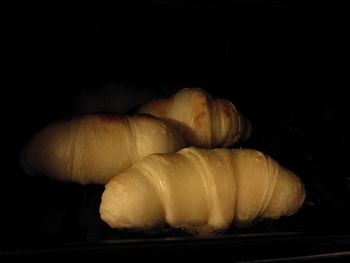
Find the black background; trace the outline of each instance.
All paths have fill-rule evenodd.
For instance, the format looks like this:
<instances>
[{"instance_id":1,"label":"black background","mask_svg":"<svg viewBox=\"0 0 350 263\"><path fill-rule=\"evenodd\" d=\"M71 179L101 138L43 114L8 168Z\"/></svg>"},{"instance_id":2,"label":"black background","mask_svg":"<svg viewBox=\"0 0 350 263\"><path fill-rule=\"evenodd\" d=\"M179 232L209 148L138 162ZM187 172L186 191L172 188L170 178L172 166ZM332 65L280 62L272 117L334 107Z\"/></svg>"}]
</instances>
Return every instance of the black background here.
<instances>
[{"instance_id":1,"label":"black background","mask_svg":"<svg viewBox=\"0 0 350 263\"><path fill-rule=\"evenodd\" d=\"M82 1L79 11L56 13L28 13L24 22L14 34L18 38L13 59L20 70L5 90L4 109L10 111L9 121L16 129L25 126L25 130L33 126L32 133L52 120L73 115L79 110L76 101L78 94L85 90L98 90L109 84L118 89L118 84L123 83L136 89L148 89L161 96L181 86L200 86L214 96L229 98L247 117L278 120L294 128L307 136L315 150L327 155L338 166L347 169L345 155L337 154L348 143L347 112L350 79L349 72L348 9L304 1L295 3L284 1L208 1L204 3L197 1L125 1L107 2ZM20 133L19 143L23 143L30 134ZM19 116L13 110L21 108Z\"/></svg>"},{"instance_id":2,"label":"black background","mask_svg":"<svg viewBox=\"0 0 350 263\"><path fill-rule=\"evenodd\" d=\"M164 96L183 86L200 86L214 96L229 99L252 121L253 134L250 142L242 146L253 147L264 151L283 163L298 170L298 159L311 156L327 166L335 180L339 180L345 188L349 175L347 148L349 144L348 116L350 79L349 70L349 9L305 1L176 1L128 1L106 2L82 1L78 12L68 7L56 12L24 12L19 28L11 32L10 45L11 67L15 68L14 77L3 87L3 171L2 175L3 225L4 233L2 240L9 247L25 247L33 240L41 245L47 241L81 238L85 228L77 229L72 225L59 233L60 226L55 227L50 218L62 216L67 221L79 216L75 208L86 197L76 198L79 191L87 195L86 191L77 186L66 186L66 196L61 196L60 188L56 189L54 183L26 177L18 166L18 151L31 136L49 122L83 113L78 97L87 90L93 94L102 93L102 99L109 96L103 92L106 86L115 91L131 89L142 94L149 91L152 96ZM280 130L273 130L268 137L264 137L270 123L277 124L295 135L286 139ZM38 225L38 220L48 228L40 228L45 238L41 240L40 232L34 239L32 227ZM54 210L59 207L71 204L64 217ZM42 212L58 194L62 200L52 204L52 211ZM49 188L41 192L42 185Z\"/></svg>"}]
</instances>

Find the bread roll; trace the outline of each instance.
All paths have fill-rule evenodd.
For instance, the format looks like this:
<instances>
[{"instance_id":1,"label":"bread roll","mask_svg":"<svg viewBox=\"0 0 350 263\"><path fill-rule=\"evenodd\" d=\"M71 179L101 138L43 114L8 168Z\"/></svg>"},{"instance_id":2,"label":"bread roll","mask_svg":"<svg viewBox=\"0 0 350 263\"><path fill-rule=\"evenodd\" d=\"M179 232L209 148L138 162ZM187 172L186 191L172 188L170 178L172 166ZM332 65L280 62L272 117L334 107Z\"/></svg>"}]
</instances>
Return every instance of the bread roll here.
<instances>
[{"instance_id":1,"label":"bread roll","mask_svg":"<svg viewBox=\"0 0 350 263\"><path fill-rule=\"evenodd\" d=\"M175 152L185 146L183 139L177 132L160 120L154 117L146 115L136 115L132 117L124 117L108 114L92 114L52 123L37 133L23 150L21 156L21 162L24 169L31 174L43 174L58 180L76 182L83 184L105 184L114 175L121 172L129 167L135 162L152 153L162 153Z\"/></svg>"},{"instance_id":2,"label":"bread roll","mask_svg":"<svg viewBox=\"0 0 350 263\"><path fill-rule=\"evenodd\" d=\"M153 154L136 163L130 168L114 177L107 185L103 194L100 209L101 218L112 228L140 229L145 230L166 223L176 228L180 228L199 233L214 233L227 230L232 223L243 224L249 223L259 218L268 218L277 219L282 216L289 216L295 213L302 206L305 196L304 186L299 177L289 170L283 167L271 158L258 151L247 149L218 149L206 150L191 147L172 154Z\"/></svg>"},{"instance_id":3,"label":"bread roll","mask_svg":"<svg viewBox=\"0 0 350 263\"><path fill-rule=\"evenodd\" d=\"M231 146L239 141L243 141L249 138L251 133L251 125L248 119L244 117L230 101L224 99L211 97L207 92L199 88L184 88L171 97L162 99L154 100L141 106L139 110L140 113L147 113L160 118L177 129L189 145L205 148L222 147L226 147Z\"/></svg>"}]
</instances>

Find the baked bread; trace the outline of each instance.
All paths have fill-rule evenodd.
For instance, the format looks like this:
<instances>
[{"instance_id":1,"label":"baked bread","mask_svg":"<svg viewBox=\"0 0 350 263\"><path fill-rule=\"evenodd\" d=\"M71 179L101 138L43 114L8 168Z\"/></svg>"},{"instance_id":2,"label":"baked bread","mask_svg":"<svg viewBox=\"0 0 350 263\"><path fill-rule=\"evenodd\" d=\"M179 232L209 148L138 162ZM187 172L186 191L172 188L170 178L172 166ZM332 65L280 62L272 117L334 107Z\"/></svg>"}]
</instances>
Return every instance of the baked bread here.
<instances>
[{"instance_id":1,"label":"baked bread","mask_svg":"<svg viewBox=\"0 0 350 263\"><path fill-rule=\"evenodd\" d=\"M271 158L258 151L247 149L216 149L208 150L189 147L172 154L153 154L136 163L130 168L114 177L106 186L102 198L100 209L101 218L112 228L120 228L145 230L166 223L176 228L180 228L197 233L214 233L227 230L232 222L239 224L249 223L259 218L268 218L277 219L282 216L290 216L302 206L305 196L304 186L299 177L289 170L280 165Z\"/></svg>"},{"instance_id":2,"label":"baked bread","mask_svg":"<svg viewBox=\"0 0 350 263\"><path fill-rule=\"evenodd\" d=\"M92 114L56 122L49 125L36 134L21 153L21 163L26 172L33 174L43 174L58 180L76 182L83 184L105 184L114 175L121 172L129 167L135 162L152 153L162 153L175 152L185 146L184 140L176 131L157 118L147 115L137 115L130 117L124 117L108 114Z\"/></svg>"},{"instance_id":3,"label":"baked bread","mask_svg":"<svg viewBox=\"0 0 350 263\"><path fill-rule=\"evenodd\" d=\"M244 117L230 101L224 99L211 97L207 92L199 88L185 88L168 98L158 99L142 105L137 112L150 114L160 118L178 130L189 145L204 148L226 147L231 146L239 141L243 141L249 138L251 133L251 125L248 119Z\"/></svg>"}]
</instances>

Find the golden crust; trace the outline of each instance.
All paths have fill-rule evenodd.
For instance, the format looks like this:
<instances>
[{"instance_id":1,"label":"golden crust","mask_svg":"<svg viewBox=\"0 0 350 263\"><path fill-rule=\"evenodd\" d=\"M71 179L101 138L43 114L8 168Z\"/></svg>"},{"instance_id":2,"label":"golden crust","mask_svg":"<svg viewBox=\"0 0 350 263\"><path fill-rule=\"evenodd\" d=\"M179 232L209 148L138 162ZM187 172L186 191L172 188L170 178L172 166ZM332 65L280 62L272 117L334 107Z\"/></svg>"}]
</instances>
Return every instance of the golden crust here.
<instances>
[{"instance_id":1,"label":"golden crust","mask_svg":"<svg viewBox=\"0 0 350 263\"><path fill-rule=\"evenodd\" d=\"M71 181L86 184L92 183L105 184L114 175L128 168L135 162L152 153L159 153L174 152L184 147L184 142L180 135L170 127L160 120L154 117L145 115L136 115L132 117L123 117L110 114L92 114L50 124L38 133L34 137L24 150L21 159L24 169L30 173L36 173L43 174L62 181Z\"/></svg>"},{"instance_id":2,"label":"golden crust","mask_svg":"<svg viewBox=\"0 0 350 263\"><path fill-rule=\"evenodd\" d=\"M208 150L191 147L180 150L174 154L153 154L136 163L129 169L117 176L108 183L102 197L100 209L101 217L113 228L130 228L143 229L166 223L174 227L180 228L199 233L203 231L212 232L226 230L232 223L241 224L247 224L258 218L276 218L293 214L301 207L305 198L305 191L301 179L269 157L258 151L247 149L216 149Z\"/></svg>"},{"instance_id":3,"label":"golden crust","mask_svg":"<svg viewBox=\"0 0 350 263\"><path fill-rule=\"evenodd\" d=\"M211 97L207 92L199 88L185 88L170 97L152 101L140 107L139 112L143 113L147 113L161 118L178 130L188 143L190 145L205 148L211 148L221 146L230 146L236 143L242 138L246 139L251 135L246 133L245 126L250 127L250 124L245 124L249 121L242 116L232 103L224 99L216 98Z\"/></svg>"}]
</instances>

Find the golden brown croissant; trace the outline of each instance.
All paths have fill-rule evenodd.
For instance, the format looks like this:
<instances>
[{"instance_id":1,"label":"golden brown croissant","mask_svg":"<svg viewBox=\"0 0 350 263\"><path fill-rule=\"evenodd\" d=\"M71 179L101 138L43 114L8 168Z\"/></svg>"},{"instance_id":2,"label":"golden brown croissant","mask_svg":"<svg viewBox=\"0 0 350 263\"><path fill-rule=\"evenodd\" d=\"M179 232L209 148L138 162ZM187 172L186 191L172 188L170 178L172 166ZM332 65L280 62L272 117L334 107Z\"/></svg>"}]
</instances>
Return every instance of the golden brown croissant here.
<instances>
[{"instance_id":1,"label":"golden brown croissant","mask_svg":"<svg viewBox=\"0 0 350 263\"><path fill-rule=\"evenodd\" d=\"M131 168L116 176L107 184L103 194L100 209L101 218L113 228L147 229L165 223L177 228L181 228L196 232L215 232L227 229L232 222L239 223L248 223L258 218L269 218L276 219L282 216L292 215L302 206L305 196L304 186L299 178L289 170L283 167L271 158L255 150L243 149L218 149L208 150L191 147L180 150L174 154L153 154L134 164Z\"/></svg>"},{"instance_id":2,"label":"golden brown croissant","mask_svg":"<svg viewBox=\"0 0 350 263\"><path fill-rule=\"evenodd\" d=\"M203 90L199 88L184 88L171 97L162 99L154 100L140 107L139 112L146 113L159 117L167 122L177 129L187 142L190 145L204 148L223 147L230 146L239 141L243 141L249 137L251 132L251 126L249 120L242 116L232 103L227 100L217 98L213 98Z\"/></svg>"},{"instance_id":3,"label":"golden brown croissant","mask_svg":"<svg viewBox=\"0 0 350 263\"><path fill-rule=\"evenodd\" d=\"M77 182L84 184L94 183L105 184L114 175L124 170L140 159L152 153L160 153L175 152L185 146L184 140L176 131L157 118L147 115L136 115L132 117L121 117L109 114L91 114L51 124L36 134L22 152L21 157L22 166L29 173L37 173L46 175L59 180Z\"/></svg>"}]
</instances>

